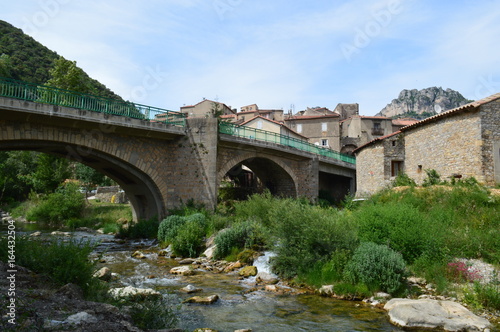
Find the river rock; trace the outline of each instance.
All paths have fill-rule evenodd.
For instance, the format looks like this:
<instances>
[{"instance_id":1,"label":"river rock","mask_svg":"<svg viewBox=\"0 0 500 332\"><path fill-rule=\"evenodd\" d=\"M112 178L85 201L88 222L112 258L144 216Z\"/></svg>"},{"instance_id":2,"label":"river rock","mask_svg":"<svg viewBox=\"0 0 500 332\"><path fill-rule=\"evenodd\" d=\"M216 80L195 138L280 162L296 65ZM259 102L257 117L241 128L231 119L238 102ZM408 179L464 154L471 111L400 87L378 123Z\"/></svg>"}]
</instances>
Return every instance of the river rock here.
<instances>
[{"instance_id":1,"label":"river rock","mask_svg":"<svg viewBox=\"0 0 500 332\"><path fill-rule=\"evenodd\" d=\"M214 329L208 328L198 328L193 331L194 332L219 332L219 331Z\"/></svg>"},{"instance_id":2,"label":"river rock","mask_svg":"<svg viewBox=\"0 0 500 332\"><path fill-rule=\"evenodd\" d=\"M233 271L242 267L242 265L240 261L236 261L229 264L224 270L225 273L228 273Z\"/></svg>"},{"instance_id":3,"label":"river rock","mask_svg":"<svg viewBox=\"0 0 500 332\"><path fill-rule=\"evenodd\" d=\"M94 277L104 281L110 281L112 277L112 275L111 270L107 267L103 267L94 273Z\"/></svg>"},{"instance_id":4,"label":"river rock","mask_svg":"<svg viewBox=\"0 0 500 332\"><path fill-rule=\"evenodd\" d=\"M68 237L72 235L68 232L57 231L53 231L52 233L51 231L51 235L60 236L66 236Z\"/></svg>"},{"instance_id":5,"label":"river rock","mask_svg":"<svg viewBox=\"0 0 500 332\"><path fill-rule=\"evenodd\" d=\"M183 265L185 266L180 266L172 268L170 271L171 274L178 274L184 276L189 276L194 274L194 273L191 266L189 266Z\"/></svg>"},{"instance_id":6,"label":"river rock","mask_svg":"<svg viewBox=\"0 0 500 332\"><path fill-rule=\"evenodd\" d=\"M137 288L130 286L125 286L127 287L117 288L113 288L109 290L110 295L114 298L119 298L138 297L140 298L154 296L160 296L162 295L158 292L150 288Z\"/></svg>"},{"instance_id":7,"label":"river rock","mask_svg":"<svg viewBox=\"0 0 500 332\"><path fill-rule=\"evenodd\" d=\"M186 258L181 260L180 259L179 264L186 265L193 264L195 261L195 259L191 258Z\"/></svg>"},{"instance_id":8,"label":"river rock","mask_svg":"<svg viewBox=\"0 0 500 332\"><path fill-rule=\"evenodd\" d=\"M145 259L146 257L143 253L139 251L135 251L131 256L138 259Z\"/></svg>"},{"instance_id":9,"label":"river rock","mask_svg":"<svg viewBox=\"0 0 500 332\"><path fill-rule=\"evenodd\" d=\"M202 291L202 289L201 288L197 288L194 286L190 284L185 287L180 289L181 291L189 294Z\"/></svg>"},{"instance_id":10,"label":"river rock","mask_svg":"<svg viewBox=\"0 0 500 332\"><path fill-rule=\"evenodd\" d=\"M187 303L206 304L212 304L216 302L219 298L219 296L215 294L216 295L206 296L208 297L195 296L187 299L183 301L183 303Z\"/></svg>"},{"instance_id":11,"label":"river rock","mask_svg":"<svg viewBox=\"0 0 500 332\"><path fill-rule=\"evenodd\" d=\"M209 247L203 252L202 256L204 256L209 259L211 259L213 258L217 247L216 245L213 245Z\"/></svg>"},{"instance_id":12,"label":"river rock","mask_svg":"<svg viewBox=\"0 0 500 332\"><path fill-rule=\"evenodd\" d=\"M332 285L323 285L318 291L319 294L323 296L330 296L334 295L334 286Z\"/></svg>"},{"instance_id":13,"label":"river rock","mask_svg":"<svg viewBox=\"0 0 500 332\"><path fill-rule=\"evenodd\" d=\"M239 330L235 330L234 332L252 332L252 329L237 329Z\"/></svg>"},{"instance_id":14,"label":"river rock","mask_svg":"<svg viewBox=\"0 0 500 332\"><path fill-rule=\"evenodd\" d=\"M425 299L414 300L397 298L389 301L385 304L384 309L388 310L391 323L402 327L415 328L427 328L442 329L446 331L483 331L492 325L487 320L472 313L462 305L458 303L450 301L441 301Z\"/></svg>"},{"instance_id":15,"label":"river rock","mask_svg":"<svg viewBox=\"0 0 500 332\"><path fill-rule=\"evenodd\" d=\"M239 275L245 277L256 276L257 274L257 267L253 266L246 266L240 270Z\"/></svg>"},{"instance_id":16,"label":"river rock","mask_svg":"<svg viewBox=\"0 0 500 332\"><path fill-rule=\"evenodd\" d=\"M65 323L73 325L78 325L86 323L96 323L98 319L94 316L84 311L72 315L67 318L64 322Z\"/></svg>"},{"instance_id":17,"label":"river rock","mask_svg":"<svg viewBox=\"0 0 500 332\"><path fill-rule=\"evenodd\" d=\"M256 283L262 285L272 285L278 283L279 280L276 276L266 272L258 272L256 276Z\"/></svg>"}]
</instances>

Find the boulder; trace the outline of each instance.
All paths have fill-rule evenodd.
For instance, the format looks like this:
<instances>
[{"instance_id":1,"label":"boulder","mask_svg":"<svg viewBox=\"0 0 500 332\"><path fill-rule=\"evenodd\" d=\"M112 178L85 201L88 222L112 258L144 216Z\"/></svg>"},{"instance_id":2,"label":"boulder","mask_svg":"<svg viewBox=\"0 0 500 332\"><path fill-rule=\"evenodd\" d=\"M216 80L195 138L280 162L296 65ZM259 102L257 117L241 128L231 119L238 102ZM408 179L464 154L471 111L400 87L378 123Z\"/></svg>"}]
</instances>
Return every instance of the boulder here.
<instances>
[{"instance_id":1,"label":"boulder","mask_svg":"<svg viewBox=\"0 0 500 332\"><path fill-rule=\"evenodd\" d=\"M334 294L334 286L332 285L323 285L318 291L320 295L325 296L333 296Z\"/></svg>"},{"instance_id":2,"label":"boulder","mask_svg":"<svg viewBox=\"0 0 500 332\"><path fill-rule=\"evenodd\" d=\"M195 259L191 258L186 258L181 260L180 259L179 264L186 265L193 264L195 261Z\"/></svg>"},{"instance_id":3,"label":"boulder","mask_svg":"<svg viewBox=\"0 0 500 332\"><path fill-rule=\"evenodd\" d=\"M97 318L95 316L91 315L86 312L79 312L68 317L64 322L68 324L74 325L78 325L86 323L95 323L97 322Z\"/></svg>"},{"instance_id":4,"label":"boulder","mask_svg":"<svg viewBox=\"0 0 500 332\"><path fill-rule=\"evenodd\" d=\"M236 261L229 264L224 270L225 273L228 273L233 271L242 267L242 265L240 261Z\"/></svg>"},{"instance_id":5,"label":"boulder","mask_svg":"<svg viewBox=\"0 0 500 332\"><path fill-rule=\"evenodd\" d=\"M139 251L135 251L131 256L138 259L145 259L146 257L143 253Z\"/></svg>"},{"instance_id":6,"label":"boulder","mask_svg":"<svg viewBox=\"0 0 500 332\"><path fill-rule=\"evenodd\" d=\"M112 279L112 275L111 270L107 267L103 267L94 273L94 277L104 281L109 281Z\"/></svg>"},{"instance_id":7,"label":"boulder","mask_svg":"<svg viewBox=\"0 0 500 332\"><path fill-rule=\"evenodd\" d=\"M427 299L421 299L417 300L396 298L387 302L384 307L388 312L391 323L406 328L425 328L442 329L446 331L483 331L492 325L487 320L472 313L462 305L458 303L450 301L442 301Z\"/></svg>"},{"instance_id":8,"label":"boulder","mask_svg":"<svg viewBox=\"0 0 500 332\"><path fill-rule=\"evenodd\" d=\"M239 275L245 277L256 276L257 274L257 267L253 266L246 266L240 270Z\"/></svg>"},{"instance_id":9,"label":"boulder","mask_svg":"<svg viewBox=\"0 0 500 332\"><path fill-rule=\"evenodd\" d=\"M206 297L196 296L189 298L183 301L183 303L187 303L206 304L212 304L216 302L219 298L218 295L212 295Z\"/></svg>"},{"instance_id":10,"label":"boulder","mask_svg":"<svg viewBox=\"0 0 500 332\"><path fill-rule=\"evenodd\" d=\"M31 233L30 236L33 237L37 237L41 236L42 233L39 231L38 231Z\"/></svg>"},{"instance_id":11,"label":"boulder","mask_svg":"<svg viewBox=\"0 0 500 332\"><path fill-rule=\"evenodd\" d=\"M158 292L150 288L137 288L130 286L125 286L127 287L117 288L113 288L109 290L110 295L115 299L120 298L127 298L131 297L134 298L138 297L141 298L153 296L160 296L162 295Z\"/></svg>"},{"instance_id":12,"label":"boulder","mask_svg":"<svg viewBox=\"0 0 500 332\"><path fill-rule=\"evenodd\" d=\"M211 259L213 258L217 247L215 246L217 245L214 245L209 247L203 252L202 256L205 256L206 258Z\"/></svg>"},{"instance_id":13,"label":"boulder","mask_svg":"<svg viewBox=\"0 0 500 332\"><path fill-rule=\"evenodd\" d=\"M84 298L83 290L77 285L76 284L68 283L57 290L54 295L57 297L64 296L65 296L69 299L79 300L83 300Z\"/></svg>"},{"instance_id":14,"label":"boulder","mask_svg":"<svg viewBox=\"0 0 500 332\"><path fill-rule=\"evenodd\" d=\"M192 285L188 285L183 288L180 289L181 291L189 294L202 291L202 289L200 288L196 288L196 287Z\"/></svg>"},{"instance_id":15,"label":"boulder","mask_svg":"<svg viewBox=\"0 0 500 332\"><path fill-rule=\"evenodd\" d=\"M275 275L265 272L258 272L258 273L256 276L256 283L262 285L270 285L278 283L279 279Z\"/></svg>"},{"instance_id":16,"label":"boulder","mask_svg":"<svg viewBox=\"0 0 500 332\"><path fill-rule=\"evenodd\" d=\"M191 266L183 265L185 266L180 266L172 268L170 271L171 274L176 274L184 276L189 276L194 274L194 273Z\"/></svg>"}]
</instances>

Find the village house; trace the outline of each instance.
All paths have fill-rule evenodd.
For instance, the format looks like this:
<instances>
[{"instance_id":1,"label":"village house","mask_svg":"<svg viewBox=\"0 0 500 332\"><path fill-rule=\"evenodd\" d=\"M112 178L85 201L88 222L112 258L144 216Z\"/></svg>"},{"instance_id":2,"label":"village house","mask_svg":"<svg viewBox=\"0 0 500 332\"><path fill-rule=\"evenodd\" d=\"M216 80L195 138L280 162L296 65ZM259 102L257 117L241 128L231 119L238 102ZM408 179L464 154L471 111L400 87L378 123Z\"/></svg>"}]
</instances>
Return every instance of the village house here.
<instances>
[{"instance_id":1,"label":"village house","mask_svg":"<svg viewBox=\"0 0 500 332\"><path fill-rule=\"evenodd\" d=\"M244 122L239 125L242 126L274 133L280 135L293 138L295 139L307 141L308 139L307 137L296 132L291 129L283 124L277 121L271 120L259 115ZM255 135L259 135L258 133Z\"/></svg>"},{"instance_id":2,"label":"village house","mask_svg":"<svg viewBox=\"0 0 500 332\"><path fill-rule=\"evenodd\" d=\"M404 127L400 131L376 138L354 150L356 156L357 178L357 197L368 196L389 186L399 173L403 172L420 185L426 177L426 170L435 170L440 174L442 179L461 179L473 177L481 183L492 186L500 184L500 92L487 98L476 101L442 113Z\"/></svg>"},{"instance_id":3,"label":"village house","mask_svg":"<svg viewBox=\"0 0 500 332\"><path fill-rule=\"evenodd\" d=\"M283 109L260 109L256 103L251 105L241 107L241 111L237 113L237 124L241 123L258 116L261 116L268 119L280 122L283 121Z\"/></svg>"},{"instance_id":4,"label":"village house","mask_svg":"<svg viewBox=\"0 0 500 332\"><path fill-rule=\"evenodd\" d=\"M234 116L237 112L228 106L223 103L218 102L206 99L203 99L202 101L194 105L184 106L180 107L180 112L186 114L189 118L198 117L206 117L213 116L214 111L216 110L220 112L219 116Z\"/></svg>"},{"instance_id":5,"label":"village house","mask_svg":"<svg viewBox=\"0 0 500 332\"><path fill-rule=\"evenodd\" d=\"M289 115L285 116L285 124L290 128L296 132L307 137L309 142L317 145L337 151L341 150L340 148L339 120L340 116L338 113L331 111L326 108L309 108L294 115Z\"/></svg>"}]
</instances>

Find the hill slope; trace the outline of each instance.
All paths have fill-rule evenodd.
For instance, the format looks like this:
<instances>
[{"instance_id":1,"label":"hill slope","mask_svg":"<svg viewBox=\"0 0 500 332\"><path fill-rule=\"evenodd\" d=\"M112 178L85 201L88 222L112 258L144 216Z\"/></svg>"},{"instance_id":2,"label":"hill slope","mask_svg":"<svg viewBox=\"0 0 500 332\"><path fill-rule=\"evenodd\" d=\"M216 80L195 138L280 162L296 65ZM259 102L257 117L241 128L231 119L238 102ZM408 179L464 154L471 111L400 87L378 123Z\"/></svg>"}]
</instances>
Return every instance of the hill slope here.
<instances>
[{"instance_id":1,"label":"hill slope","mask_svg":"<svg viewBox=\"0 0 500 332\"><path fill-rule=\"evenodd\" d=\"M450 89L443 90L441 87L432 87L420 90L415 89L409 90L404 89L400 93L397 99L392 100L392 102L382 109L377 115L392 117L397 117L401 116L408 117L424 118L451 109L455 108L470 102L457 91Z\"/></svg>"},{"instance_id":2,"label":"hill slope","mask_svg":"<svg viewBox=\"0 0 500 332\"><path fill-rule=\"evenodd\" d=\"M58 54L38 42L31 37L23 33L23 31L0 19L0 76L38 84L46 84L51 77L49 72L54 66L55 61L61 57ZM96 94L103 97L122 100L122 98L107 88L101 83L91 78L83 71L84 85L90 87L88 91L80 91L82 92Z\"/></svg>"}]
</instances>

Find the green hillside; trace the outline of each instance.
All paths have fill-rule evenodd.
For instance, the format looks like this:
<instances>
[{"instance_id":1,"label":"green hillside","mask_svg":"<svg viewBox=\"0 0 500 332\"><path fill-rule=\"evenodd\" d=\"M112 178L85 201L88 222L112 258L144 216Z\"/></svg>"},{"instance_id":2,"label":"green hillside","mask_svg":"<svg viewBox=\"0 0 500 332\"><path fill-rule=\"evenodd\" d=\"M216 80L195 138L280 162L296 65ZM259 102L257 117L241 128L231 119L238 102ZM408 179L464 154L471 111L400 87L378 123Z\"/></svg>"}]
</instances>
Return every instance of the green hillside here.
<instances>
[{"instance_id":1,"label":"green hillside","mask_svg":"<svg viewBox=\"0 0 500 332\"><path fill-rule=\"evenodd\" d=\"M65 59L27 35L21 30L4 21L0 20L0 77L4 77L16 79L32 83L54 85L60 88L75 90L79 92L93 94L104 97L122 100L122 98L110 90L104 85L96 80L91 78L80 68L76 66L76 63ZM72 77L62 77L59 75L64 75L69 76L70 72ZM72 71L66 70L72 66ZM55 68L56 62L59 67ZM74 84L76 80L78 84Z\"/></svg>"}]
</instances>

